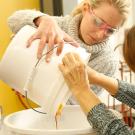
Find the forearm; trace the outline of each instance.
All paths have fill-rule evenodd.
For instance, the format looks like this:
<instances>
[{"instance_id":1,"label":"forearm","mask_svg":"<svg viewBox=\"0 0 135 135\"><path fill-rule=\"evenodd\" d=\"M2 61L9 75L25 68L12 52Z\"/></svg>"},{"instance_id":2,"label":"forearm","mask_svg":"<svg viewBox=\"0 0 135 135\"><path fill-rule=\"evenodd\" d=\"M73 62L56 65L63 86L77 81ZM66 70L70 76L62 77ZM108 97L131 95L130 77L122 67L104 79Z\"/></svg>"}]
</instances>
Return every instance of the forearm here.
<instances>
[{"instance_id":1,"label":"forearm","mask_svg":"<svg viewBox=\"0 0 135 135\"><path fill-rule=\"evenodd\" d=\"M118 135L129 134L127 135L134 134L132 130L126 125L125 124L122 120L117 118L112 112L108 110L106 106L102 103L101 102L93 92L92 90L86 89L82 89L81 93L73 93L80 105L82 109L85 113L90 124L92 124L92 127L97 130L98 133L99 131L99 134L108 135L108 134L111 135L115 134Z\"/></svg>"},{"instance_id":2,"label":"forearm","mask_svg":"<svg viewBox=\"0 0 135 135\"><path fill-rule=\"evenodd\" d=\"M111 77L106 76L103 74L99 74L99 78L97 82L97 85L99 85L107 90L111 95L115 95L118 91L118 81L115 79Z\"/></svg>"},{"instance_id":3,"label":"forearm","mask_svg":"<svg viewBox=\"0 0 135 135\"><path fill-rule=\"evenodd\" d=\"M95 71L94 75L95 74L92 78L91 75L91 69L87 68L88 72L88 74L89 82L90 82L95 85L98 85L102 87L108 91L111 95L115 95L118 91L118 84L117 80L111 77L106 76L103 74L99 73Z\"/></svg>"},{"instance_id":4,"label":"forearm","mask_svg":"<svg viewBox=\"0 0 135 135\"><path fill-rule=\"evenodd\" d=\"M89 89L81 89L81 93L77 94L73 92L73 94L76 98L76 99L80 105L82 109L85 113L87 115L88 112L95 106L101 103L101 102L98 97L97 97L93 91L88 88Z\"/></svg>"},{"instance_id":5,"label":"forearm","mask_svg":"<svg viewBox=\"0 0 135 135\"><path fill-rule=\"evenodd\" d=\"M91 84L98 85L101 87L102 87L106 90L113 96L118 100L128 105L133 108L135 108L135 85L127 83L123 81L117 80L113 78L109 77L95 71L88 67L88 69L87 67L89 81Z\"/></svg>"}]
</instances>

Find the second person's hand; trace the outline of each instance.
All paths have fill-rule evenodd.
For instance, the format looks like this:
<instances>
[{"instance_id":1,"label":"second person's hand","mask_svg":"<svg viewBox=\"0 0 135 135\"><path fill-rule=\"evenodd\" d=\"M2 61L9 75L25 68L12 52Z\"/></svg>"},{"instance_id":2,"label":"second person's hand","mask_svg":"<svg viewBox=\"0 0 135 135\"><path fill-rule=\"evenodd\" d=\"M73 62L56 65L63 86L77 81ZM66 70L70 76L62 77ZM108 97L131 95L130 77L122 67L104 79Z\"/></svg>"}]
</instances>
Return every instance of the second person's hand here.
<instances>
[{"instance_id":1,"label":"second person's hand","mask_svg":"<svg viewBox=\"0 0 135 135\"><path fill-rule=\"evenodd\" d=\"M70 90L71 90L74 96L79 95L81 94L83 90L88 90L89 88L89 83L88 76L86 68L86 66L80 57L77 53L69 53L65 54L62 60L62 64L59 65L59 68L62 73L65 80Z\"/></svg>"},{"instance_id":2,"label":"second person's hand","mask_svg":"<svg viewBox=\"0 0 135 135\"><path fill-rule=\"evenodd\" d=\"M68 42L72 45L76 47L78 47L79 46L77 42L67 34L61 29L53 18L47 15L48 16L43 16L38 18L35 20L35 24L38 26L37 30L29 39L27 45L28 43L27 47L30 47L33 41L37 39L40 39L40 41L37 53L37 57L39 60L42 56L43 51L46 45L47 45L47 52L48 52L45 58L47 63L48 62L49 62L53 53L53 50L55 44L57 44L58 45L56 53L58 55L60 55L63 49L64 43L64 42ZM51 49L52 51L50 51Z\"/></svg>"}]
</instances>

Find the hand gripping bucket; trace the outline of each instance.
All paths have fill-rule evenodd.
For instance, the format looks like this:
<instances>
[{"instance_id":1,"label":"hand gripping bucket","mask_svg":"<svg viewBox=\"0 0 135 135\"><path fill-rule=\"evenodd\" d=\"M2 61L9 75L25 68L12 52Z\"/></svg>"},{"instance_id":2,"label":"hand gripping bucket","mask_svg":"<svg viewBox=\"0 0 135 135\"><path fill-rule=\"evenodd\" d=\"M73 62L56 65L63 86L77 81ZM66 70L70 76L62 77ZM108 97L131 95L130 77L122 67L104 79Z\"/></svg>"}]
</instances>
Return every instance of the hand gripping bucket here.
<instances>
[{"instance_id":1,"label":"hand gripping bucket","mask_svg":"<svg viewBox=\"0 0 135 135\"><path fill-rule=\"evenodd\" d=\"M35 40L32 44L30 48L26 48L26 45L27 41L32 34L35 33L36 29L30 26L26 25L18 32L12 40L7 49L0 63L0 79L7 83L10 86L22 94L25 95L25 91L27 91L28 98L30 99L42 107L46 113L54 115L55 114L57 110L59 105L62 104L64 105L70 96L71 94L67 87L62 75L60 71L59 70L58 65L61 61L62 57L68 52L75 52L79 54L86 63L89 59L89 55L82 47L76 48L71 45L67 43L65 43L63 51L61 55L60 56L56 56L55 50L57 49L55 47L54 52L50 63L46 63L44 56L38 63L37 56L37 52L39 41L40 40ZM45 47L44 53L46 52L46 48ZM36 69L35 67L36 64Z\"/></svg>"}]
</instances>

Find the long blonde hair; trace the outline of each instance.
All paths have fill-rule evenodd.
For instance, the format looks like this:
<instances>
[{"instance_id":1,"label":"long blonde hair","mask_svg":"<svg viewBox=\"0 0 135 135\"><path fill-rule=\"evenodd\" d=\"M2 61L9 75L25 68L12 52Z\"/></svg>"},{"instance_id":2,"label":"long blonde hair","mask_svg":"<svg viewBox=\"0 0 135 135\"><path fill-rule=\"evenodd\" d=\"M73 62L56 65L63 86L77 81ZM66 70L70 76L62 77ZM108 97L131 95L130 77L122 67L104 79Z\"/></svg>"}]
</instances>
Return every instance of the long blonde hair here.
<instances>
[{"instance_id":1,"label":"long blonde hair","mask_svg":"<svg viewBox=\"0 0 135 135\"><path fill-rule=\"evenodd\" d=\"M93 8L98 8L98 5L99 7L101 3L105 2L109 4L114 6L119 12L123 17L123 21L122 26L126 19L127 19L130 7L130 0L81 0L83 1L79 4L78 5L71 13L72 16L75 16L81 13L82 13L82 8L85 3L87 3Z\"/></svg>"}]
</instances>

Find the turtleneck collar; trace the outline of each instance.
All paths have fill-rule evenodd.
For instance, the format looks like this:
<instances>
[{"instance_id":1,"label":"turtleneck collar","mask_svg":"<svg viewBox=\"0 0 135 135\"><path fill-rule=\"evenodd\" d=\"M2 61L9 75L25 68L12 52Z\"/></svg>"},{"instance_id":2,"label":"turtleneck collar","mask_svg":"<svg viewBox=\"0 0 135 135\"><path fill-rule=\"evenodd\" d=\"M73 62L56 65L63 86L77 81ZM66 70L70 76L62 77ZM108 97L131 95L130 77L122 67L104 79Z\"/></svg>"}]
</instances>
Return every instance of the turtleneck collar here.
<instances>
[{"instance_id":1,"label":"turtleneck collar","mask_svg":"<svg viewBox=\"0 0 135 135\"><path fill-rule=\"evenodd\" d=\"M79 37L79 30L78 30L82 17L82 16L83 15L79 14L73 17L69 16L71 17L69 24L68 30L68 34L73 38L79 43L80 43L81 46L87 49L88 52L92 53L96 53L100 51L104 48L105 48L106 45L107 47L106 42L106 41L100 43L94 44L90 46L86 45L87 44L83 42Z\"/></svg>"}]
</instances>

